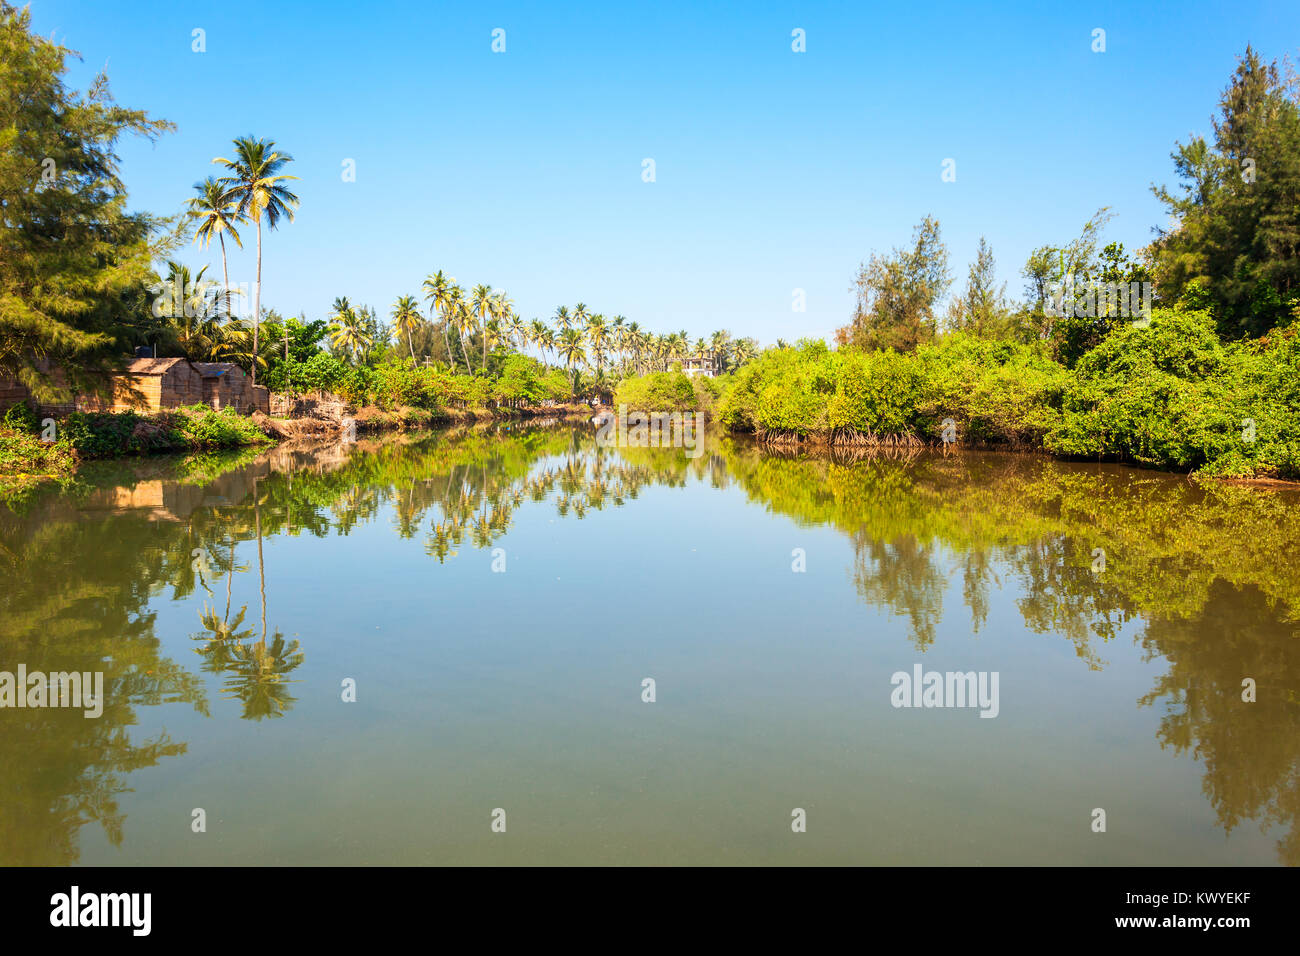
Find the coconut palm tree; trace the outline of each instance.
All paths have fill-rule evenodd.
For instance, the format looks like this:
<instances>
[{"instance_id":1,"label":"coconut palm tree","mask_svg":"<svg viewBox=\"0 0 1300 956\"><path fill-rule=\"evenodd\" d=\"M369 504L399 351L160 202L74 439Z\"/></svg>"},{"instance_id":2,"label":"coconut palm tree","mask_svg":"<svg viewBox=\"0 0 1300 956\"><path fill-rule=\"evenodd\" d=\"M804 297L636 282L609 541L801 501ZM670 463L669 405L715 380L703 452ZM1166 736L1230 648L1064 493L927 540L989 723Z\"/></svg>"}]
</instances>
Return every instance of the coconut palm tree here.
<instances>
[{"instance_id":1,"label":"coconut palm tree","mask_svg":"<svg viewBox=\"0 0 1300 956\"><path fill-rule=\"evenodd\" d=\"M637 322L631 322L626 329L626 341L628 350L633 354L633 366L639 374L641 370L641 358L644 347L644 335Z\"/></svg>"},{"instance_id":2,"label":"coconut palm tree","mask_svg":"<svg viewBox=\"0 0 1300 956\"><path fill-rule=\"evenodd\" d=\"M576 399L576 383L573 379L573 368L577 363L585 362L586 356L582 334L576 329L565 327L557 338L556 346L559 356L564 359L566 366L569 370L573 385L572 394Z\"/></svg>"},{"instance_id":3,"label":"coconut palm tree","mask_svg":"<svg viewBox=\"0 0 1300 956\"><path fill-rule=\"evenodd\" d=\"M234 319L218 327L218 333L215 339L211 354L211 361L232 361L241 366L251 369L258 368L265 369L271 356L276 350L276 342L262 339L254 352L252 330L244 320Z\"/></svg>"},{"instance_id":4,"label":"coconut palm tree","mask_svg":"<svg viewBox=\"0 0 1300 956\"><path fill-rule=\"evenodd\" d=\"M515 345L522 349L528 345L530 340L530 330L520 315L511 308L504 319L504 327L507 337L508 344Z\"/></svg>"},{"instance_id":5,"label":"coconut palm tree","mask_svg":"<svg viewBox=\"0 0 1300 956\"><path fill-rule=\"evenodd\" d=\"M625 367L626 362L627 342L628 344L626 318L621 315L616 315L611 320L611 333L613 348L619 355L620 368Z\"/></svg>"},{"instance_id":6,"label":"coconut palm tree","mask_svg":"<svg viewBox=\"0 0 1300 956\"><path fill-rule=\"evenodd\" d=\"M342 351L350 358L360 355L370 343L370 337L366 331L362 317L349 305L347 298L335 299L335 312L332 318L333 322L329 334L331 345Z\"/></svg>"},{"instance_id":7,"label":"coconut palm tree","mask_svg":"<svg viewBox=\"0 0 1300 956\"><path fill-rule=\"evenodd\" d=\"M671 337L664 334L660 334L655 337L654 346L654 354L656 359L656 363L659 371L666 371L668 366L668 361L671 354Z\"/></svg>"},{"instance_id":8,"label":"coconut palm tree","mask_svg":"<svg viewBox=\"0 0 1300 956\"><path fill-rule=\"evenodd\" d=\"M481 329L485 324L494 307L493 292L487 284L479 284L474 287L470 294L469 306L475 318L475 330ZM486 338L483 344L483 361L481 369L486 369Z\"/></svg>"},{"instance_id":9,"label":"coconut palm tree","mask_svg":"<svg viewBox=\"0 0 1300 956\"><path fill-rule=\"evenodd\" d=\"M472 374L465 343L475 328L475 318L469 302L464 298L463 292L458 285L454 290L452 306L453 310L453 319L458 332L463 357L465 361L467 374Z\"/></svg>"},{"instance_id":10,"label":"coconut palm tree","mask_svg":"<svg viewBox=\"0 0 1300 956\"><path fill-rule=\"evenodd\" d=\"M418 328L422 320L418 303L415 297L408 295L399 297L394 303L391 316L394 330L399 336L406 334L412 360L415 358L414 354L412 337L414 330Z\"/></svg>"},{"instance_id":11,"label":"coconut palm tree","mask_svg":"<svg viewBox=\"0 0 1300 956\"><path fill-rule=\"evenodd\" d=\"M730 334L725 330L714 331L710 341L710 351L715 375L721 374L726 363L728 353L731 347Z\"/></svg>"},{"instance_id":12,"label":"coconut palm tree","mask_svg":"<svg viewBox=\"0 0 1300 956\"><path fill-rule=\"evenodd\" d=\"M556 308L555 319L558 326L561 330L567 329L571 326L572 320L567 306L560 306Z\"/></svg>"},{"instance_id":13,"label":"coconut palm tree","mask_svg":"<svg viewBox=\"0 0 1300 956\"><path fill-rule=\"evenodd\" d=\"M204 280L207 265L193 276L188 267L175 261L168 261L167 276L157 275L154 288L161 288L153 306L154 313L162 322L162 334L188 358L196 360L209 359L221 332L217 319L220 307L215 285Z\"/></svg>"},{"instance_id":14,"label":"coconut palm tree","mask_svg":"<svg viewBox=\"0 0 1300 956\"><path fill-rule=\"evenodd\" d=\"M299 205L299 199L283 185L284 181L298 178L279 172L293 159L289 154L276 151L273 140L254 139L250 136L234 139L235 159L215 158L213 162L223 165L230 174L218 181L224 189L223 198L235 204L237 216L257 224L257 261L253 303L254 332L253 351L258 354L258 338L260 323L260 293L262 269L262 225L264 218L269 229L274 230L283 218L293 221L294 211ZM256 384L256 366L252 370L252 384Z\"/></svg>"},{"instance_id":15,"label":"coconut palm tree","mask_svg":"<svg viewBox=\"0 0 1300 956\"><path fill-rule=\"evenodd\" d=\"M554 330L544 325L538 336L537 340L544 357L549 352L554 352L556 348L556 335Z\"/></svg>"},{"instance_id":16,"label":"coconut palm tree","mask_svg":"<svg viewBox=\"0 0 1300 956\"><path fill-rule=\"evenodd\" d=\"M449 362L454 372L455 368L454 356L450 347L448 333L451 292L456 283L455 278L446 276L440 269L437 273L427 276L423 284L425 299L430 302L430 310L431 318L435 310L442 317L444 342Z\"/></svg>"},{"instance_id":17,"label":"coconut palm tree","mask_svg":"<svg viewBox=\"0 0 1300 956\"><path fill-rule=\"evenodd\" d=\"M512 341L509 331L510 320L514 313L514 304L504 290L497 290L492 296L489 306L489 312L499 329L498 344L503 342L509 347Z\"/></svg>"},{"instance_id":18,"label":"coconut palm tree","mask_svg":"<svg viewBox=\"0 0 1300 956\"><path fill-rule=\"evenodd\" d=\"M588 317L584 331L591 346L598 374L602 369L604 353L609 344L610 338L609 328L603 315L598 314Z\"/></svg>"},{"instance_id":19,"label":"coconut palm tree","mask_svg":"<svg viewBox=\"0 0 1300 956\"><path fill-rule=\"evenodd\" d=\"M226 249L224 240L227 233L241 250L243 245L235 225L240 221L237 204L226 196L226 190L217 179L210 177L193 186L198 195L187 201L191 216L198 222L194 241L206 250L214 235L218 238L221 250L223 274L225 310L226 316L230 315L230 289Z\"/></svg>"},{"instance_id":20,"label":"coconut palm tree","mask_svg":"<svg viewBox=\"0 0 1300 956\"><path fill-rule=\"evenodd\" d=\"M501 322L495 318L491 318L483 325L482 334L485 353L493 351L502 344L507 341L506 334ZM485 357L483 368L486 372L487 366Z\"/></svg>"},{"instance_id":21,"label":"coconut palm tree","mask_svg":"<svg viewBox=\"0 0 1300 956\"><path fill-rule=\"evenodd\" d=\"M689 348L689 337L687 331L683 330L670 336L670 360L680 361L687 355Z\"/></svg>"},{"instance_id":22,"label":"coconut palm tree","mask_svg":"<svg viewBox=\"0 0 1300 956\"><path fill-rule=\"evenodd\" d=\"M364 335L364 343L360 359L363 364L369 362L372 349L387 345L389 340L389 326L379 321L374 308L368 305L363 305L357 311L357 317L358 323Z\"/></svg>"},{"instance_id":23,"label":"coconut palm tree","mask_svg":"<svg viewBox=\"0 0 1300 956\"><path fill-rule=\"evenodd\" d=\"M546 324L540 319L534 318L529 325L528 336L532 343L536 345L544 358L547 348L547 344L548 334L550 331Z\"/></svg>"}]
</instances>

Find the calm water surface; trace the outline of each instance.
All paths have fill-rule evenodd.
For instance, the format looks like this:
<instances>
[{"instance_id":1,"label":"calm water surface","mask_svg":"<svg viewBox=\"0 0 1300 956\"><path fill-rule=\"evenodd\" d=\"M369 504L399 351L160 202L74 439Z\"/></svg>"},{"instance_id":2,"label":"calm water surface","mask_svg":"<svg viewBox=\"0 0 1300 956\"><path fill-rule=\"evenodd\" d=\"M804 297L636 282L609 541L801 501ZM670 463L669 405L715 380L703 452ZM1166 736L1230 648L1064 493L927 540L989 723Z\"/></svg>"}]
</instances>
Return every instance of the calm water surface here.
<instances>
[{"instance_id":1,"label":"calm water surface","mask_svg":"<svg viewBox=\"0 0 1300 956\"><path fill-rule=\"evenodd\" d=\"M0 511L0 671L103 671L106 702L99 720L68 709L0 709L0 863L9 864L771 864L1298 864L1300 856L1300 494L1214 485L1129 469L977 453L831 460L766 453L748 444L710 436L706 450L597 448L591 428L518 426L387 438L358 445L106 464L85 471L84 486ZM970 708L894 708L892 674L923 670L999 673L999 712L990 720ZM806 810L807 833L791 832L793 809ZM193 809L206 811L207 832L191 832ZM491 832L493 809L506 811L506 833ZM1106 811L1106 833L1092 832L1094 808ZM655 702L642 701L644 679L655 681Z\"/></svg>"}]
</instances>

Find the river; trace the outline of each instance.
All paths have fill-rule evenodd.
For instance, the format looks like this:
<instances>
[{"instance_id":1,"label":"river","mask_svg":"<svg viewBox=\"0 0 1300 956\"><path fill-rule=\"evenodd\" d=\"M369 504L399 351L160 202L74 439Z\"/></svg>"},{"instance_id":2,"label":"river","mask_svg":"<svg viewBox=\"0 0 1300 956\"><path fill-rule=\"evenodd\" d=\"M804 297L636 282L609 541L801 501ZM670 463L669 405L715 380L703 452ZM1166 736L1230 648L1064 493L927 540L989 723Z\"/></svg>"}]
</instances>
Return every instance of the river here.
<instances>
[{"instance_id":1,"label":"river","mask_svg":"<svg viewBox=\"0 0 1300 956\"><path fill-rule=\"evenodd\" d=\"M0 864L827 864L1296 865L1300 856L1300 494L1290 489L1197 484L1181 476L1007 454L914 452L832 458L773 452L710 432L701 455L681 448L600 447L593 427L509 425L390 436L352 444L107 463L85 467L76 488L45 493L0 516L0 672L103 674L101 716L68 706L0 707Z\"/></svg>"}]
</instances>

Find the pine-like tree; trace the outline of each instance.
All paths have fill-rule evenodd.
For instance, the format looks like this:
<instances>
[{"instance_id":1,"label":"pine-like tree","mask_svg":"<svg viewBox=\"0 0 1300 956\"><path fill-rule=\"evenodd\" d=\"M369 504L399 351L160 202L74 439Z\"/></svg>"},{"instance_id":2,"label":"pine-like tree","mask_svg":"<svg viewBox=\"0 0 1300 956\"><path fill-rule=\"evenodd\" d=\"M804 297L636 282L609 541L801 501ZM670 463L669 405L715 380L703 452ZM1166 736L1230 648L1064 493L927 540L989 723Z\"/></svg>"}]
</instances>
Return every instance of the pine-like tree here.
<instances>
[{"instance_id":1,"label":"pine-like tree","mask_svg":"<svg viewBox=\"0 0 1300 956\"><path fill-rule=\"evenodd\" d=\"M64 369L70 386L83 390L103 381L93 373L123 353L151 322L142 294L152 279L151 260L165 250L150 245L163 221L126 210L126 191L118 176L117 140L126 132L154 138L173 126L116 104L101 73L83 95L64 86L68 48L32 34L29 11L0 0L0 376L18 379L41 401L56 401L66 396L43 370L49 365Z\"/></svg>"},{"instance_id":2,"label":"pine-like tree","mask_svg":"<svg viewBox=\"0 0 1300 956\"><path fill-rule=\"evenodd\" d=\"M1249 46L1220 99L1218 117L1214 118L1212 142L1200 136L1178 146L1172 155L1181 190L1175 193L1163 186L1152 188L1171 213L1172 224L1162 231L1150 250L1161 299L1211 307L1224 337L1258 336L1289 320L1300 303L1300 93L1300 85L1286 64L1281 76L1277 64L1264 64Z\"/></svg>"},{"instance_id":3,"label":"pine-like tree","mask_svg":"<svg viewBox=\"0 0 1300 956\"><path fill-rule=\"evenodd\" d=\"M935 307L951 283L947 250L942 240L938 220L927 215L914 229L912 247L895 250L887 256L875 254L861 266L856 281L857 304L851 324L837 331L836 339L839 344L863 349L894 348L900 351L910 351L934 337L937 325Z\"/></svg>"}]
</instances>

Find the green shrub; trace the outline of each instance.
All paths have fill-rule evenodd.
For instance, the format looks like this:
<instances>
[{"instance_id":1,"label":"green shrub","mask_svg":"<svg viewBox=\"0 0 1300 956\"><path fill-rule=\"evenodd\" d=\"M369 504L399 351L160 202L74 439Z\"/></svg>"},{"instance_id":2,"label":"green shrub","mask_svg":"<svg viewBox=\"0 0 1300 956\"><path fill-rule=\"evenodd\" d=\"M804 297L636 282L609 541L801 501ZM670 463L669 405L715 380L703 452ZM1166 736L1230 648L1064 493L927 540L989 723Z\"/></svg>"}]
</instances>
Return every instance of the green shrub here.
<instances>
[{"instance_id":1,"label":"green shrub","mask_svg":"<svg viewBox=\"0 0 1300 956\"><path fill-rule=\"evenodd\" d=\"M27 401L22 401L8 408L0 421L4 427L30 434L36 434L40 429L40 419L34 408Z\"/></svg>"},{"instance_id":2,"label":"green shrub","mask_svg":"<svg viewBox=\"0 0 1300 956\"><path fill-rule=\"evenodd\" d=\"M1300 418L1300 350L1294 336L1279 336L1271 343L1222 344L1216 336L1213 318L1206 312L1157 309L1149 326L1120 328L1080 360L1066 393L1062 423L1045 439L1047 449L1061 455L1109 458L1227 477L1300 477L1296 425Z\"/></svg>"},{"instance_id":3,"label":"green shrub","mask_svg":"<svg viewBox=\"0 0 1300 956\"><path fill-rule=\"evenodd\" d=\"M291 386L294 391L299 393L317 391L335 393L347 378L351 366L327 352L319 352L304 362L280 362L259 381L274 391L282 391Z\"/></svg>"},{"instance_id":4,"label":"green shrub","mask_svg":"<svg viewBox=\"0 0 1300 956\"><path fill-rule=\"evenodd\" d=\"M1223 345L1207 312L1158 308L1147 326L1118 326L1070 369L1050 358L1044 345L991 341L954 333L912 352L840 350L832 353L820 342L768 350L738 371L723 391L718 415L727 429L836 441L855 434L939 436L945 418L954 420L961 443L1001 443L1045 449L1060 456L1110 459L1219 476L1300 479L1300 330L1294 327L1274 333L1269 340Z\"/></svg>"},{"instance_id":5,"label":"green shrub","mask_svg":"<svg viewBox=\"0 0 1300 956\"><path fill-rule=\"evenodd\" d=\"M136 425L144 419L133 411L119 413L91 413L75 412L64 418L59 424L60 439L65 442L81 457L108 457L148 450L142 436L136 436Z\"/></svg>"},{"instance_id":6,"label":"green shrub","mask_svg":"<svg viewBox=\"0 0 1300 956\"><path fill-rule=\"evenodd\" d=\"M966 441L1035 443L1056 423L1066 371L1049 359L1040 347L984 341L957 334L914 352L840 350L832 353L821 343L801 343L799 347L769 350L737 372L721 401L720 417L727 428L792 434L831 440L844 433L883 436L938 436L945 418L953 418Z\"/></svg>"},{"instance_id":7,"label":"green shrub","mask_svg":"<svg viewBox=\"0 0 1300 956\"><path fill-rule=\"evenodd\" d=\"M44 442L31 432L0 425L0 502L12 504L37 487L51 481L66 484L72 480L76 462L71 447L65 442Z\"/></svg>"},{"instance_id":8,"label":"green shrub","mask_svg":"<svg viewBox=\"0 0 1300 956\"><path fill-rule=\"evenodd\" d=\"M231 448L267 442L267 437L252 420L237 413L228 407L216 412L207 406L197 405L158 416L158 423L168 431L171 447L194 449Z\"/></svg>"},{"instance_id":9,"label":"green shrub","mask_svg":"<svg viewBox=\"0 0 1300 956\"><path fill-rule=\"evenodd\" d=\"M65 443L82 458L99 458L166 450L195 450L238 447L264 443L270 440L252 420L238 414L230 407L217 412L207 406L198 405L143 417L134 411L116 413L72 413L59 424L60 441Z\"/></svg>"},{"instance_id":10,"label":"green shrub","mask_svg":"<svg viewBox=\"0 0 1300 956\"><path fill-rule=\"evenodd\" d=\"M626 405L628 409L647 413L656 412L689 411L693 412L699 409L700 402L691 378L680 371L668 372L657 372L625 379L619 383L614 395L614 406Z\"/></svg>"}]
</instances>

